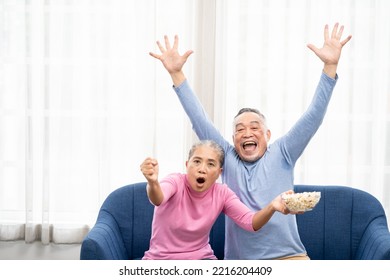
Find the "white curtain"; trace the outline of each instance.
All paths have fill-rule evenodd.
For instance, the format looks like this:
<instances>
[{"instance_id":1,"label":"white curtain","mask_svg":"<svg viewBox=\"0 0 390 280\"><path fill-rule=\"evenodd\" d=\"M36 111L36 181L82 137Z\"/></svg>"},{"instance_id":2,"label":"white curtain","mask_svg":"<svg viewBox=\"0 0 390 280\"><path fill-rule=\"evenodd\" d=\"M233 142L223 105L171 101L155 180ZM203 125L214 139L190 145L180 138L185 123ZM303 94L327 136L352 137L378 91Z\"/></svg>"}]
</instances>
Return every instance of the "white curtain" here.
<instances>
[{"instance_id":1,"label":"white curtain","mask_svg":"<svg viewBox=\"0 0 390 280\"><path fill-rule=\"evenodd\" d=\"M169 77L148 53L156 48L155 41L165 34L181 34L182 46L191 45L193 24L193 1L123 1L52 0L30 1L2 0L0 6L0 54L1 58L0 73L0 240L24 239L28 242L41 239L44 244L51 242L64 243L80 242L95 220L102 202L112 190L127 184L145 180L138 167L146 156L156 156L160 162L162 175L174 171L182 171L185 157L183 153L188 127L184 113L178 106ZM174 103L177 107L176 111L172 109Z\"/></svg>"},{"instance_id":2,"label":"white curtain","mask_svg":"<svg viewBox=\"0 0 390 280\"><path fill-rule=\"evenodd\" d=\"M390 21L387 14L390 4L387 0L328 1L316 0L211 0L0 0L0 240L19 240L64 243L79 243L94 223L102 202L111 191L124 185L144 180L138 166L146 156L155 156L160 162L160 177L172 172L183 171L188 149L196 137L171 87L171 80L161 64L148 55L148 51L157 51L155 41L163 39L163 35L179 35L181 53L190 48L194 50L184 69L189 80L213 120L227 139L231 139L231 125L234 114L243 106L256 107L266 114L272 134L271 141L284 134L304 111L311 100L322 69L322 62L306 47L307 43L322 44L323 27L327 23L332 26L337 21L346 26L345 35L352 34L353 38L344 48L338 70L339 78L324 123L309 145L296 167L296 183L348 185L365 190L376 196L389 211L390 203L390 149L387 144L390 139Z\"/></svg>"}]
</instances>

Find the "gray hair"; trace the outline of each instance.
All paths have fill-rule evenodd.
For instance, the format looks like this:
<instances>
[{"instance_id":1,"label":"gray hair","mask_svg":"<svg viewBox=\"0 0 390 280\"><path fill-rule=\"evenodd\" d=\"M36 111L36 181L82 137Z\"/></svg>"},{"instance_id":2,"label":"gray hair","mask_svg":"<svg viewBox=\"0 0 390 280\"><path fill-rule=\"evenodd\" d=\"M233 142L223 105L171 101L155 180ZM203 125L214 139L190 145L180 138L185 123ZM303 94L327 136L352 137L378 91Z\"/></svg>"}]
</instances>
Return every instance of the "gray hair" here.
<instances>
[{"instance_id":1,"label":"gray hair","mask_svg":"<svg viewBox=\"0 0 390 280\"><path fill-rule=\"evenodd\" d=\"M217 154L221 168L224 164L225 153L223 149L219 144L214 141L210 140L202 140L192 145L191 150L190 148L188 159L190 159L193 155L195 151L198 147L205 146L212 148Z\"/></svg>"},{"instance_id":2,"label":"gray hair","mask_svg":"<svg viewBox=\"0 0 390 280\"><path fill-rule=\"evenodd\" d=\"M233 129L235 124L235 119L242 114L247 112L251 112L256 114L259 115L260 118L265 128L267 128L267 122L266 118L258 109L245 107L245 108L240 109L236 115L235 115L233 123Z\"/></svg>"}]
</instances>

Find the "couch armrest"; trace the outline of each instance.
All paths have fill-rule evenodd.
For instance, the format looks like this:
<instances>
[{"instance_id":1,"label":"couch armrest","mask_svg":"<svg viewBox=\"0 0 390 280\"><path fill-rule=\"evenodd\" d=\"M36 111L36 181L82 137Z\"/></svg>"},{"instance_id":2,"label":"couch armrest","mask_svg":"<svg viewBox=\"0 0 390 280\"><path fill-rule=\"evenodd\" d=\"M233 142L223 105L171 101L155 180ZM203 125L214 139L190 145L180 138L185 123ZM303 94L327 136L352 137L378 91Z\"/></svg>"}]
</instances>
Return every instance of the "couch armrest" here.
<instances>
[{"instance_id":1,"label":"couch armrest","mask_svg":"<svg viewBox=\"0 0 390 280\"><path fill-rule=\"evenodd\" d=\"M80 257L81 260L123 260L128 259L128 255L124 243L123 239L116 221L112 216L112 215L104 211L99 213L98 220L94 226L84 239L81 246Z\"/></svg>"},{"instance_id":2,"label":"couch armrest","mask_svg":"<svg viewBox=\"0 0 390 280\"><path fill-rule=\"evenodd\" d=\"M385 217L381 216L373 220L366 229L361 239L360 244L357 250L356 255L356 259L361 259L384 260L390 260L390 234Z\"/></svg>"}]
</instances>

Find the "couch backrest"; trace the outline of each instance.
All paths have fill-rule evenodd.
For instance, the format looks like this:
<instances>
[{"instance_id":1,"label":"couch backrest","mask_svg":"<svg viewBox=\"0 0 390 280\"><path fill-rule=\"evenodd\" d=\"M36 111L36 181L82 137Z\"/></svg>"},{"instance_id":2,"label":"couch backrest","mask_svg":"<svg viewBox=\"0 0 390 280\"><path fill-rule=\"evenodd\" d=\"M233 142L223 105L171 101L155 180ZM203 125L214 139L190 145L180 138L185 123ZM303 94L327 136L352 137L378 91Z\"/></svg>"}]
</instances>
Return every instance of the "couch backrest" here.
<instances>
[{"instance_id":1,"label":"couch backrest","mask_svg":"<svg viewBox=\"0 0 390 280\"><path fill-rule=\"evenodd\" d=\"M321 186L297 185L294 192L304 192L317 191L321 192L321 198L319 203L313 210L302 215L297 215L297 223L301 239L306 248L311 259L357 259L364 258L358 250L364 232L370 223L379 218L386 223L386 217L382 206L376 198L367 192L353 188L342 186ZM359 249L363 249L361 245Z\"/></svg>"},{"instance_id":2,"label":"couch backrest","mask_svg":"<svg viewBox=\"0 0 390 280\"><path fill-rule=\"evenodd\" d=\"M311 259L357 259L363 257L358 250L362 235L368 224L380 216L386 220L382 206L373 196L363 191L347 187L335 186L320 186L296 185L295 192L316 191L321 191L321 200L313 210L302 215L297 215L297 223L301 238ZM151 225L153 214L153 207L146 196L146 183L142 182L122 187L112 192L102 205L99 215L112 215L115 219L122 234L129 259L140 259L148 248L151 234ZM219 259L223 259L224 243L224 214L220 215L210 234L210 242L215 254Z\"/></svg>"},{"instance_id":3,"label":"couch backrest","mask_svg":"<svg viewBox=\"0 0 390 280\"><path fill-rule=\"evenodd\" d=\"M140 259L149 247L149 242L151 234L151 225L153 214L153 207L149 201L146 192L146 182L141 182L122 187L114 191L107 197L102 206L99 215L100 215L106 212L111 214L116 220L123 238L128 255L127 259Z\"/></svg>"}]
</instances>

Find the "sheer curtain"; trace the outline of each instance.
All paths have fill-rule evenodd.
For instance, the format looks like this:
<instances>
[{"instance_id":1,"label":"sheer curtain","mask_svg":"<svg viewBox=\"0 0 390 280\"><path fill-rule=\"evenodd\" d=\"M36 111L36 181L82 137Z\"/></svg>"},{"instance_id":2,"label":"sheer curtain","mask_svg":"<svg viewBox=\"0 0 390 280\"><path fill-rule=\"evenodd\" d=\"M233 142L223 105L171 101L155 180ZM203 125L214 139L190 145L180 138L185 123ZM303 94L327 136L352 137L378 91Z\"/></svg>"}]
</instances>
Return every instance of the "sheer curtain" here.
<instances>
[{"instance_id":1,"label":"sheer curtain","mask_svg":"<svg viewBox=\"0 0 390 280\"><path fill-rule=\"evenodd\" d=\"M177 102L168 74L148 53L156 48L155 40L162 39L164 34L181 34L182 46L191 46L194 6L192 1L110 1L64 0L28 1L2 0L0 6L1 57L0 76L0 240L25 239L28 243L39 239L43 244L80 242L95 220L101 203L112 190L127 184L144 180L138 166L147 155L159 158L162 176L168 172L183 171L185 157L183 152L189 130L184 113L178 106L174 111L171 106Z\"/></svg>"},{"instance_id":2,"label":"sheer curtain","mask_svg":"<svg viewBox=\"0 0 390 280\"><path fill-rule=\"evenodd\" d=\"M344 48L338 71L340 78L336 86L324 123L309 145L296 167L296 183L319 184L345 184L366 190L376 196L388 210L390 206L389 182L390 178L390 148L386 144L390 138L389 64L390 24L386 11L390 8L387 0L367 1L277 0L273 1L243 0L93 0L0 0L0 240L19 240L64 243L79 243L94 222L102 202L111 191L126 184L144 180L138 166L147 155L157 157L160 163L160 177L172 172L183 171L188 149L196 137L171 87L171 80L161 64L147 54L156 50L155 40L163 40L163 34L180 36L180 53L190 48L195 51L185 66L186 75L216 125L227 138L231 139L232 118L241 106L249 106L259 108L268 118L273 140L285 133L303 112L311 100L322 69L322 62L306 47L306 43L323 44L322 32L324 25L338 21L346 26L345 35L351 33L354 39Z\"/></svg>"}]
</instances>

